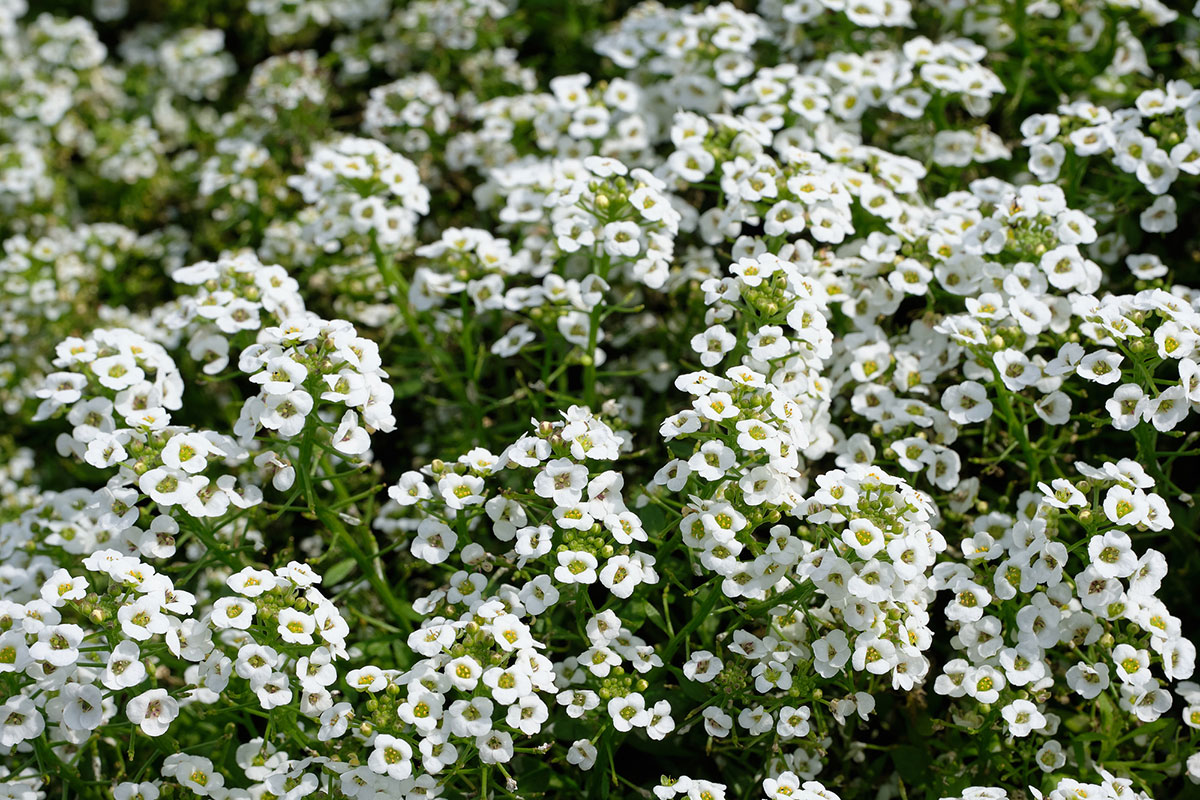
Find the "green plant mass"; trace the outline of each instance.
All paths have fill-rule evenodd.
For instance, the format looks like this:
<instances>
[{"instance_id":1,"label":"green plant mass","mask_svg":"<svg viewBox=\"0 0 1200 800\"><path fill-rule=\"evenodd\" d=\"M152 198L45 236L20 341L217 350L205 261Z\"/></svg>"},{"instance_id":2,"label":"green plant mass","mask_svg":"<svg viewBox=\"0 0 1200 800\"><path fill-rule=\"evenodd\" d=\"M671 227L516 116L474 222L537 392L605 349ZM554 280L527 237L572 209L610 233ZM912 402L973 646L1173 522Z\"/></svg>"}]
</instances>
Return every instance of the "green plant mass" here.
<instances>
[{"instance_id":1,"label":"green plant mass","mask_svg":"<svg viewBox=\"0 0 1200 800\"><path fill-rule=\"evenodd\" d=\"M0 0L0 800L1187 800L1200 797L1200 678L1195 673L1200 594L1200 6L1193 0L699 0Z\"/></svg>"}]
</instances>

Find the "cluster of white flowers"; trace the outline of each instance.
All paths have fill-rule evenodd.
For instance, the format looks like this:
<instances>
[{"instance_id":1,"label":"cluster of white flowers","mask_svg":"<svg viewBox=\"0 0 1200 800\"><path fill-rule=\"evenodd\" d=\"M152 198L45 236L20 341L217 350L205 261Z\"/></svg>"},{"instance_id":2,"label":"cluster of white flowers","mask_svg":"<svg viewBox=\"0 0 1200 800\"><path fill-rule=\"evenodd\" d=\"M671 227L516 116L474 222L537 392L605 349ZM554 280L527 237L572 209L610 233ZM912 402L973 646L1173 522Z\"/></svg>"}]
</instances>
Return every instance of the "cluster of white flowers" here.
<instances>
[{"instance_id":1,"label":"cluster of white flowers","mask_svg":"<svg viewBox=\"0 0 1200 800\"><path fill-rule=\"evenodd\" d=\"M421 68L423 59L432 52L448 52L462 55L481 50L487 45L480 38L491 38L494 28L511 14L514 4L509 0L417 0L397 5L378 30L364 32L370 39L364 36L368 63L382 66L389 74L401 75Z\"/></svg>"},{"instance_id":2,"label":"cluster of white flowers","mask_svg":"<svg viewBox=\"0 0 1200 800\"><path fill-rule=\"evenodd\" d=\"M414 531L408 547L415 558L445 568L447 583L413 605L426 617L407 642L423 659L399 679L371 666L350 673L351 685L377 694L396 681L408 700L384 696L373 710L381 724L370 769L404 782L417 772L411 761L416 746L424 773L437 774L463 750L474 746L484 763L505 763L513 757L514 735L535 736L548 721L550 704L538 696L548 692L571 719L589 719L601 705L618 731L644 727L651 738L662 739L675 727L668 701L650 704L642 694L647 684L624 673L620 666L628 661L638 675L663 666L653 647L629 630L611 610L596 613L588 587L599 584L616 599L629 598L639 586L659 583L654 557L630 546L648 539L640 520L623 502L621 473L590 468L589 462L616 460L627 440L585 409L572 406L559 422L541 422L497 456L478 447L451 464L436 462L424 470L407 472L389 491L389 506L381 510L381 528ZM584 627L590 648L555 661L538 651L560 652L562 632L545 623L547 612L570 598L592 609ZM591 769L598 753L592 742L582 738L574 743L567 759L582 769ZM500 542L509 551L498 554L480 541ZM493 582L511 569L516 582ZM514 484L512 475L535 473Z\"/></svg>"},{"instance_id":3,"label":"cluster of white flowers","mask_svg":"<svg viewBox=\"0 0 1200 800\"><path fill-rule=\"evenodd\" d=\"M26 125L48 127L59 125L75 107L86 103L85 96L92 91L102 93L112 81L103 68L108 51L89 22L81 18L65 19L42 13L28 25L20 28L10 19L3 32L5 67L13 74L5 83L5 105L12 117L4 123L6 130L19 130Z\"/></svg>"},{"instance_id":4,"label":"cluster of white flowers","mask_svg":"<svg viewBox=\"0 0 1200 800\"><path fill-rule=\"evenodd\" d=\"M161 44L158 51L159 67L169 85L178 92L194 100L203 98L213 100L219 96L222 82L236 72L236 65L232 55L225 50L225 34L220 30L197 28L183 30Z\"/></svg>"},{"instance_id":5,"label":"cluster of white flowers","mask_svg":"<svg viewBox=\"0 0 1200 800\"><path fill-rule=\"evenodd\" d=\"M363 127L366 132L404 153L421 153L430 149L434 137L445 137L457 110L455 98L442 90L435 79L427 73L419 73L373 88L364 111Z\"/></svg>"},{"instance_id":6,"label":"cluster of white flowers","mask_svg":"<svg viewBox=\"0 0 1200 800\"><path fill-rule=\"evenodd\" d=\"M73 228L54 227L31 239L28 235L17 234L4 241L0 269L5 288L0 298L0 357L4 400L8 413L17 413L24 398L36 387L50 367L48 356L37 343L41 334L65 336L80 320L114 319L124 315L121 309L112 309L102 304L108 299L103 274L156 274L162 269L172 270L177 263L181 235L178 229L166 229L140 234L118 223L83 224Z\"/></svg>"},{"instance_id":7,"label":"cluster of white flowers","mask_svg":"<svg viewBox=\"0 0 1200 800\"><path fill-rule=\"evenodd\" d=\"M191 593L175 588L170 578L139 558L110 549L96 549L80 563L85 575L73 576L61 567L42 580L32 577L48 565L30 563L31 579L12 587L5 608L6 628L0 639L7 674L20 677L18 687L6 700L0 738L7 749L40 735L50 725L57 740L81 745L97 729L119 714L151 738L165 735L184 707L217 703L234 677L245 680L263 710L291 704L295 687L301 712L315 718L332 706L326 687L337 679L333 661L346 657L345 636L350 630L333 605L314 586L321 578L297 562L275 572L245 568L227 579L233 593L202 604ZM189 665L179 677L190 689L168 693L170 669L155 668L159 652ZM88 627L62 621L62 611L74 605L88 610ZM30 698L49 691L55 699L36 704ZM100 659L101 672L80 660ZM170 760L162 768L170 775ZM129 698L120 708L115 701Z\"/></svg>"},{"instance_id":8,"label":"cluster of white flowers","mask_svg":"<svg viewBox=\"0 0 1200 800\"><path fill-rule=\"evenodd\" d=\"M414 237L418 217L429 212L429 191L422 183L416 166L408 159L392 151L377 140L348 136L331 143L317 146L306 161L304 174L289 178L289 185L299 191L313 213L305 228L305 233L316 246L328 252L339 252L352 241L368 239L393 247Z\"/></svg>"},{"instance_id":9,"label":"cluster of white flowers","mask_svg":"<svg viewBox=\"0 0 1200 800\"><path fill-rule=\"evenodd\" d=\"M596 51L633 75L652 95L651 106L666 109L682 108L699 112L717 112L732 99L732 88L755 70L753 51L756 43L769 37L769 31L764 20L757 15L742 11L729 2L698 8L668 9L655 2L639 4L614 30L596 41Z\"/></svg>"},{"instance_id":10,"label":"cluster of white flowers","mask_svg":"<svg viewBox=\"0 0 1200 800\"><path fill-rule=\"evenodd\" d=\"M286 41L309 29L319 30L337 26L345 26L352 29L385 16L388 10L388 3L378 0L250 0L247 6L250 13L262 18L270 35Z\"/></svg>"},{"instance_id":11,"label":"cluster of white flowers","mask_svg":"<svg viewBox=\"0 0 1200 800\"><path fill-rule=\"evenodd\" d=\"M243 254L209 262L200 262L175 271L171 277L176 283L197 287L197 293L182 297L170 323L173 328L193 331L188 343L189 356L203 365L204 373L215 375L225 370L229 364L230 339L243 332L257 333L270 323L304 317L306 310L297 282L279 265L263 265L253 254Z\"/></svg>"},{"instance_id":12,"label":"cluster of white flowers","mask_svg":"<svg viewBox=\"0 0 1200 800\"><path fill-rule=\"evenodd\" d=\"M959 800L1177 797L1200 778L1200 697L1188 586L1197 565L1192 469L1200 439L1200 232L1186 223L1200 211L1200 14L1145 0L969 4L896 0L553 4L542 0L256 0L217 4L207 28L177 3L135 21L125 0L96 0L91 20L35 13L17 0L0 10L0 404L11 417L0 446L0 798L397 798L643 795L688 800L931 796Z\"/></svg>"},{"instance_id":13,"label":"cluster of white flowers","mask_svg":"<svg viewBox=\"0 0 1200 800\"><path fill-rule=\"evenodd\" d=\"M837 28L842 16L853 28L913 27L912 4L907 0L871 0L851 4L833 0L760 0L758 10L773 30L778 41L790 52L800 56L811 53L815 43L825 36L836 36L839 32Z\"/></svg>"},{"instance_id":14,"label":"cluster of white flowers","mask_svg":"<svg viewBox=\"0 0 1200 800\"><path fill-rule=\"evenodd\" d=\"M946 662L934 690L951 697L969 697L982 704L1003 704L1002 713L1012 736L1055 735L1061 720L1021 695L1045 698L1058 686L1092 701L1118 678L1122 708L1146 723L1157 719L1173 705L1164 683L1150 673L1150 650L1159 655L1164 675L1170 680L1185 680L1193 676L1196 654L1194 645L1183 636L1181 623L1156 596L1167 568L1163 555L1152 549L1138 557L1123 526L1171 527L1162 497L1143 491L1153 482L1139 464L1126 460L1097 469L1078 462L1084 481L1055 480L1052 485L1041 484L1043 498L1028 497L1019 520L996 512L976 520L974 533L960 545L969 564L943 564L934 571L938 588L954 593L946 614L959 625L955 643L965 657ZM1064 514L1088 524L1098 518L1114 524L1089 537L1082 571L1072 565L1067 547L1056 537ZM1048 773L1062 765L1061 745L1050 738L1042 748L1052 757L1039 759L1039 766ZM1103 501L1094 508L1082 490L1104 490ZM1068 652L1055 651L1062 644Z\"/></svg>"},{"instance_id":15,"label":"cluster of white flowers","mask_svg":"<svg viewBox=\"0 0 1200 800\"><path fill-rule=\"evenodd\" d=\"M246 92L246 101L249 108L266 122L276 126L281 124L284 116L299 109L324 105L328 99L328 89L323 79L317 51L304 50L271 57L257 65L251 73Z\"/></svg>"},{"instance_id":16,"label":"cluster of white flowers","mask_svg":"<svg viewBox=\"0 0 1200 800\"><path fill-rule=\"evenodd\" d=\"M1054 181L1064 169L1086 169L1087 159L1096 157L1104 158L1120 171L1131 176L1155 198L1139 215L1140 228L1148 233L1170 233L1178 226L1176 200L1170 193L1177 181L1184 178L1188 182L1200 175L1200 93L1185 80L1175 80L1162 87L1141 92L1133 107L1112 109L1082 101L1061 106L1056 113L1036 114L1022 123L1023 145L1029 146L1029 170L1042 181Z\"/></svg>"},{"instance_id":17,"label":"cluster of white flowers","mask_svg":"<svg viewBox=\"0 0 1200 800\"><path fill-rule=\"evenodd\" d=\"M48 172L43 152L35 146L19 142L0 144L0 208L10 211L15 208L28 206L39 200L47 198L53 190L53 182Z\"/></svg>"}]
</instances>

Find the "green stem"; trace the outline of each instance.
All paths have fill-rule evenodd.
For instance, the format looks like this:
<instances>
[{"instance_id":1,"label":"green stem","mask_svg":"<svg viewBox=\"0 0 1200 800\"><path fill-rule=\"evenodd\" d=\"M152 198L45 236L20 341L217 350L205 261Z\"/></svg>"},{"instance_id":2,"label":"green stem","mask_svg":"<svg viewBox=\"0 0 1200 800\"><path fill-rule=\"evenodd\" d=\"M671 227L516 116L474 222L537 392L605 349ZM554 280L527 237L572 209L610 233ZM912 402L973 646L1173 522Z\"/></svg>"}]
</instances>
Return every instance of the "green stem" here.
<instances>
[{"instance_id":1,"label":"green stem","mask_svg":"<svg viewBox=\"0 0 1200 800\"><path fill-rule=\"evenodd\" d=\"M299 472L308 509L343 544L394 620L415 620L419 618L411 607L396 598L387 582L377 569L377 562L361 549L336 513L318 501L312 478L321 462L313 457L316 413L310 415L305 425L300 446ZM340 481L333 481L335 490L343 495L348 494Z\"/></svg>"},{"instance_id":2,"label":"green stem","mask_svg":"<svg viewBox=\"0 0 1200 800\"><path fill-rule=\"evenodd\" d=\"M1010 399L1010 393L999 374L997 367L992 363L992 370L996 377L992 383L996 390L996 405L1007 425L1009 433L1020 445L1031 480L1031 486L1041 480L1040 463L1029 440L1027 429L1023 420L1018 420Z\"/></svg>"},{"instance_id":3,"label":"green stem","mask_svg":"<svg viewBox=\"0 0 1200 800\"><path fill-rule=\"evenodd\" d=\"M415 340L420 351L437 373L440 381L450 389L465 407L472 406L465 386L457 375L447 369L443 362L444 351L437 350L425 336L414 311L409 302L410 285L401 270L397 268L391 256L385 253L373 237L371 247L377 266L384 278L389 290L409 332Z\"/></svg>"},{"instance_id":4,"label":"green stem","mask_svg":"<svg viewBox=\"0 0 1200 800\"><path fill-rule=\"evenodd\" d=\"M600 326L600 321L603 308L602 302L590 311L589 318L588 349L584 357L584 391L585 403L589 409L596 413L596 370L595 355ZM606 280L612 265L611 258L608 254L604 254L603 258L599 260L599 266L597 273L602 280Z\"/></svg>"}]
</instances>

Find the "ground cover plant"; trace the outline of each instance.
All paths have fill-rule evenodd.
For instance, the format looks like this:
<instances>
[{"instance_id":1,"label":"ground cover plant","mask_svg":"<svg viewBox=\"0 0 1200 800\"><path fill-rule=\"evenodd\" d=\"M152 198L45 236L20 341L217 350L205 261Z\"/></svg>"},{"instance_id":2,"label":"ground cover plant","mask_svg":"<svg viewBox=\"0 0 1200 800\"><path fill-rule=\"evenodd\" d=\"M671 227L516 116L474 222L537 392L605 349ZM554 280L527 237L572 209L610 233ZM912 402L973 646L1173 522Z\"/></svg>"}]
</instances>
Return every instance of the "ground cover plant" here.
<instances>
[{"instance_id":1,"label":"ground cover plant","mask_svg":"<svg viewBox=\"0 0 1200 800\"><path fill-rule=\"evenodd\" d=\"M0 16L0 798L231 799L500 798L1115 800L1200 797L1200 678L1196 678L1200 336L1200 6L1151 0L745 0L711 3L527 0L3 0Z\"/></svg>"}]
</instances>

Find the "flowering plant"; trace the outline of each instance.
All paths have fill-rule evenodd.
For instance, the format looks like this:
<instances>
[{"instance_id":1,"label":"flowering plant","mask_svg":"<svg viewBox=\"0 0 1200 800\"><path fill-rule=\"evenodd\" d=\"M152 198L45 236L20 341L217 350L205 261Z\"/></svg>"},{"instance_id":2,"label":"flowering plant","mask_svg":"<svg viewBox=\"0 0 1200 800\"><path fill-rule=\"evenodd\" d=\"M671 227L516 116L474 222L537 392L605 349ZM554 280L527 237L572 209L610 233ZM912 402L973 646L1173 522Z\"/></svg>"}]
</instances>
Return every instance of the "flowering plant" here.
<instances>
[{"instance_id":1,"label":"flowering plant","mask_svg":"<svg viewBox=\"0 0 1200 800\"><path fill-rule=\"evenodd\" d=\"M8 422L0 436L0 799L584 798L1060 800L1193 797L1200 782L1200 680L1195 677L1196 460L1200 453L1200 126L1200 10L1153 1L751 0L665 4L652 0L264 0L150 4L0 2L0 400Z\"/></svg>"}]
</instances>

